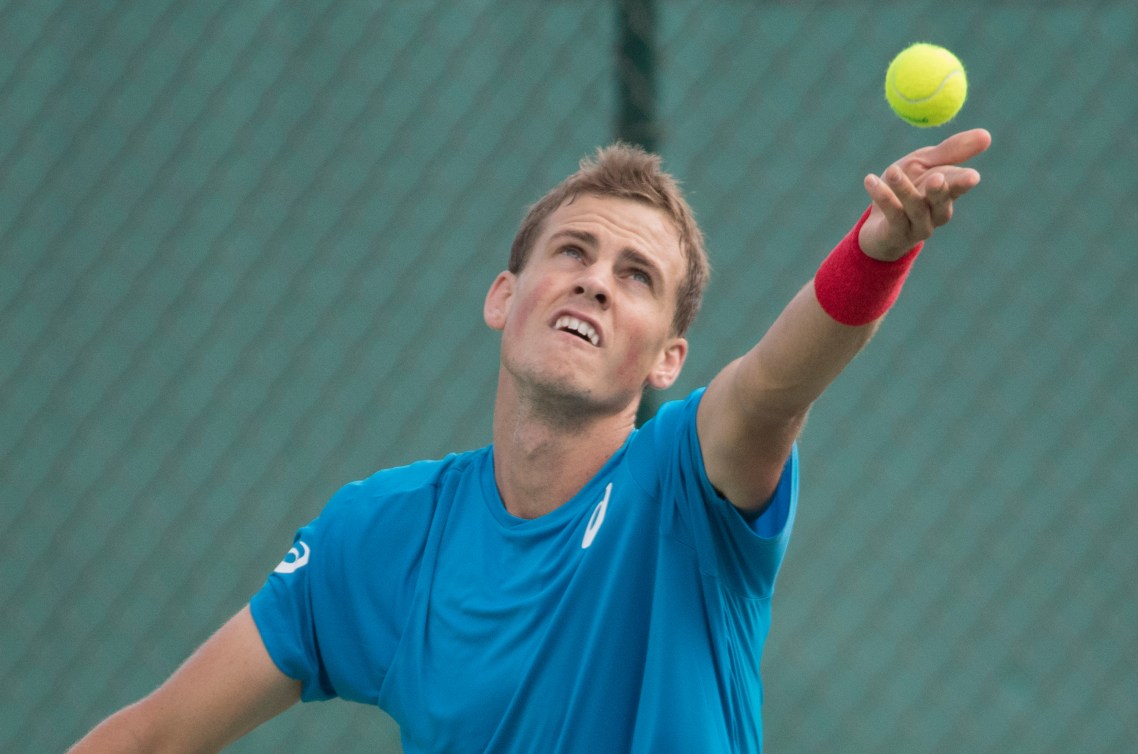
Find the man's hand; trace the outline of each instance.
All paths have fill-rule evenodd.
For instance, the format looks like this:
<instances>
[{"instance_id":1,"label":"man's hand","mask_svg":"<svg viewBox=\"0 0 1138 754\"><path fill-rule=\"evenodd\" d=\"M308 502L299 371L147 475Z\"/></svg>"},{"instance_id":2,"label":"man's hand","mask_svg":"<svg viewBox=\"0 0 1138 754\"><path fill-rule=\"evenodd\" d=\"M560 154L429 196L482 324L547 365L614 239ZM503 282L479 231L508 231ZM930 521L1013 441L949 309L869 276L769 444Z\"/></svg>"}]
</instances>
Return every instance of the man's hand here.
<instances>
[{"instance_id":1,"label":"man's hand","mask_svg":"<svg viewBox=\"0 0 1138 754\"><path fill-rule=\"evenodd\" d=\"M956 133L937 145L918 149L889 166L881 178L871 174L865 177L864 185L872 200L873 206L869 217L861 229L858 240L861 248L868 256L884 261L897 260L918 243L930 237L934 229L947 223L952 217L954 200L965 194L980 182L980 175L976 170L959 165L986 150L991 145L991 135L985 128Z\"/></svg>"}]
</instances>

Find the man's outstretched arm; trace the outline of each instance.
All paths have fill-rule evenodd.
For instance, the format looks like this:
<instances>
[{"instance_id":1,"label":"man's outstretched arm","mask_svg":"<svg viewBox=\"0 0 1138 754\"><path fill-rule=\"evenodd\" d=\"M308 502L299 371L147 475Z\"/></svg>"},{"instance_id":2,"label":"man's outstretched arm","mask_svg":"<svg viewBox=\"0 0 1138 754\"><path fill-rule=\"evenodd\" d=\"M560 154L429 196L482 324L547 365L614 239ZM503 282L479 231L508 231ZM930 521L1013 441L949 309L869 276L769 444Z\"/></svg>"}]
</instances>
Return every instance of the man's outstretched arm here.
<instances>
[{"instance_id":1,"label":"man's outstretched arm","mask_svg":"<svg viewBox=\"0 0 1138 754\"><path fill-rule=\"evenodd\" d=\"M283 711L300 699L300 683L282 674L269 657L247 605L225 624L192 655L163 685L142 700L122 709L102 722L72 748L69 754L145 752L215 752Z\"/></svg>"},{"instance_id":2,"label":"man's outstretched arm","mask_svg":"<svg viewBox=\"0 0 1138 754\"><path fill-rule=\"evenodd\" d=\"M833 304L824 309L815 286L817 277L801 289L754 348L725 367L711 382L698 410L698 430L708 476L715 487L743 513L759 513L774 490L793 443L812 404L872 337L882 318L846 325L832 317ZM990 134L981 128L953 135L937 145L917 150L891 165L881 177L867 175L864 184L873 204L856 237L860 252L880 263L903 264L902 257L951 219L955 201L979 183L979 173L960 164L983 152L991 143ZM835 294L851 296L851 309L859 309L856 290Z\"/></svg>"}]
</instances>

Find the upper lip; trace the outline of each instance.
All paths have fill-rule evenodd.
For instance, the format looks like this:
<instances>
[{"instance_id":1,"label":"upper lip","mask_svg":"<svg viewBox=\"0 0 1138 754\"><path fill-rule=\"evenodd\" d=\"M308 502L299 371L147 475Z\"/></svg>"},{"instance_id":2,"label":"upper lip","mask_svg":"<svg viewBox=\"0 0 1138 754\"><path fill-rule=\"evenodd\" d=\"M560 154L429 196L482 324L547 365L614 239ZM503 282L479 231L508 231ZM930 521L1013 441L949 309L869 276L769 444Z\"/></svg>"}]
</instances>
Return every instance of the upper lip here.
<instances>
[{"instance_id":1,"label":"upper lip","mask_svg":"<svg viewBox=\"0 0 1138 754\"><path fill-rule=\"evenodd\" d=\"M585 326L586 334L594 336L589 338L591 343L595 346L600 346L603 341L603 333L600 325L593 319L577 311L569 310L560 310L552 318L550 325L553 328L557 329L562 320L573 320Z\"/></svg>"}]
</instances>

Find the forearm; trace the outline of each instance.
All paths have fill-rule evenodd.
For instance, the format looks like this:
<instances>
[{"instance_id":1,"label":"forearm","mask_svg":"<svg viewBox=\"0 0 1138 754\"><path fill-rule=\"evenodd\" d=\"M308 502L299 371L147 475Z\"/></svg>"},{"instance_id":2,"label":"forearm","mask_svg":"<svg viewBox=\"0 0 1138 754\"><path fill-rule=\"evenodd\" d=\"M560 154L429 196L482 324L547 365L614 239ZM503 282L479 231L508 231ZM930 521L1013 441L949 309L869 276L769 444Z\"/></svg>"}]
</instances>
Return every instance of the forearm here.
<instances>
[{"instance_id":1,"label":"forearm","mask_svg":"<svg viewBox=\"0 0 1138 754\"><path fill-rule=\"evenodd\" d=\"M870 340L880 324L880 319L862 326L850 326L835 321L819 304L812 280L789 303L762 339L737 363L733 393L740 408L775 420L803 415Z\"/></svg>"},{"instance_id":2,"label":"forearm","mask_svg":"<svg viewBox=\"0 0 1138 754\"><path fill-rule=\"evenodd\" d=\"M710 480L735 504L746 511L759 511L777 482L786 458L812 404L870 340L903 281L891 263L882 271L876 262L861 270L863 253L855 241L865 216L829 257L813 280L799 291L763 337L749 352L729 365L711 383L701 405L699 430ZM893 276L897 285L881 285L882 274Z\"/></svg>"},{"instance_id":3,"label":"forearm","mask_svg":"<svg viewBox=\"0 0 1138 754\"><path fill-rule=\"evenodd\" d=\"M757 345L729 365L712 381L700 405L699 430L707 473L714 486L737 507L748 512L760 511L778 482L784 463L813 403L873 336L879 322L856 327L840 324L828 315L817 301L812 282L799 291Z\"/></svg>"},{"instance_id":4,"label":"forearm","mask_svg":"<svg viewBox=\"0 0 1138 754\"><path fill-rule=\"evenodd\" d=\"M146 723L145 712L138 702L121 710L107 718L92 730L69 750L67 754L101 754L110 752L129 754L159 751L150 734L151 727Z\"/></svg>"},{"instance_id":5,"label":"forearm","mask_svg":"<svg viewBox=\"0 0 1138 754\"><path fill-rule=\"evenodd\" d=\"M73 747L70 754L88 754L108 752L215 752L285 710L300 699L300 683L284 675L269 657L247 605L209 639L159 688L142 700L119 711L104 721Z\"/></svg>"},{"instance_id":6,"label":"forearm","mask_svg":"<svg viewBox=\"0 0 1138 754\"><path fill-rule=\"evenodd\" d=\"M162 699L159 694L155 694L118 711L107 718L69 750L68 754L201 754L207 752L217 752L237 736L222 729L217 719L190 719L182 714L176 701Z\"/></svg>"}]
</instances>

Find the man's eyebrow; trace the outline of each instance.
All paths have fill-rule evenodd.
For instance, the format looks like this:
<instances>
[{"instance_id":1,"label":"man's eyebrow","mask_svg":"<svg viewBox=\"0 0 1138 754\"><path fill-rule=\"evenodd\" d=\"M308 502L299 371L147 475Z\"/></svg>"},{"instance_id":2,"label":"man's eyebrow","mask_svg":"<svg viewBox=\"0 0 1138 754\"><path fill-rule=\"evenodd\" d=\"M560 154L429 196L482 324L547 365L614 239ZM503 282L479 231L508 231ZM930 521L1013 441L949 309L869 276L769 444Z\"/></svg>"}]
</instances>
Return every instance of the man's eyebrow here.
<instances>
[{"instance_id":1,"label":"man's eyebrow","mask_svg":"<svg viewBox=\"0 0 1138 754\"><path fill-rule=\"evenodd\" d=\"M625 247L621 252L622 257L636 265L645 268L657 278L662 274L661 266L651 257L632 247Z\"/></svg>"},{"instance_id":2,"label":"man's eyebrow","mask_svg":"<svg viewBox=\"0 0 1138 754\"><path fill-rule=\"evenodd\" d=\"M587 245L596 246L598 242L596 236L590 232L572 228L559 230L550 239L555 240L561 237L568 237L579 241Z\"/></svg>"}]
</instances>

